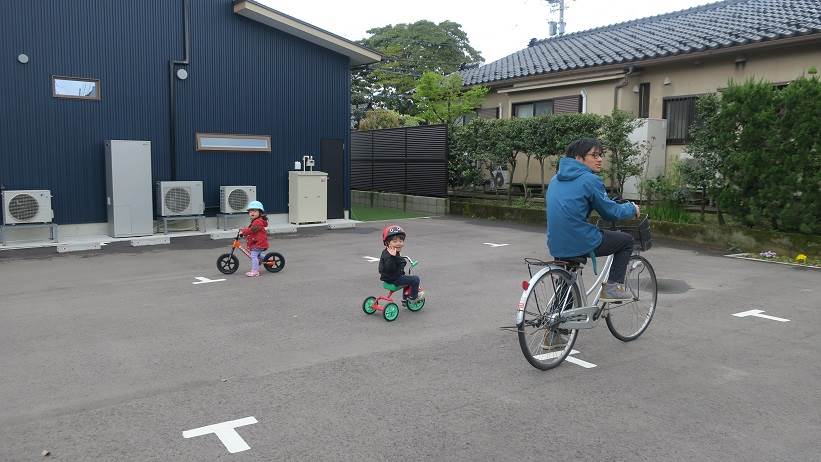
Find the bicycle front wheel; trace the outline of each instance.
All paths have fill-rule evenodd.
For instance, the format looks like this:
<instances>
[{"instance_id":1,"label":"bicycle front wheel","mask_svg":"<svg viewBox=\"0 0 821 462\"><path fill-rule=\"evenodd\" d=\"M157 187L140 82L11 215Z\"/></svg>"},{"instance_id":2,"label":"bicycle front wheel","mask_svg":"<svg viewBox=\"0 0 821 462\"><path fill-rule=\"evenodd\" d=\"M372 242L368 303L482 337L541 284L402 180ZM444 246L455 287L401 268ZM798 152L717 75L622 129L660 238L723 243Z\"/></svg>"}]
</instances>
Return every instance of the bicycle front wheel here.
<instances>
[{"instance_id":1,"label":"bicycle front wheel","mask_svg":"<svg viewBox=\"0 0 821 462\"><path fill-rule=\"evenodd\" d=\"M605 316L607 326L614 337L625 342L635 340L647 329L656 309L657 301L657 282L655 273L651 265L645 258L638 255L632 255L629 261L625 281L625 287L633 296L633 301L617 304L608 304L608 311Z\"/></svg>"},{"instance_id":2,"label":"bicycle front wheel","mask_svg":"<svg viewBox=\"0 0 821 462\"><path fill-rule=\"evenodd\" d=\"M579 330L559 329L559 314L564 310L579 307L581 299L578 287L572 283L571 275L563 269L552 268L540 276L530 289L521 320L517 325L519 343L524 356L531 365L542 370L552 369L562 363L571 351Z\"/></svg>"}]
</instances>

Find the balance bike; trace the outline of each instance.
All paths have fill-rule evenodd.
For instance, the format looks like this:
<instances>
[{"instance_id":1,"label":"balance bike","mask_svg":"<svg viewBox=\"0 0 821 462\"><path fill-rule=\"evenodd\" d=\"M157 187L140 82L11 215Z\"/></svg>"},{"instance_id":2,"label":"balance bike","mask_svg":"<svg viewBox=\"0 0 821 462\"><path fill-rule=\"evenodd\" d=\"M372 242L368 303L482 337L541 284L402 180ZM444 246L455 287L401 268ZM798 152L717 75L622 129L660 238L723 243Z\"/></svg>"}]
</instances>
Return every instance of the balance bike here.
<instances>
[{"instance_id":1,"label":"balance bike","mask_svg":"<svg viewBox=\"0 0 821 462\"><path fill-rule=\"evenodd\" d=\"M239 266L239 260L234 253L238 248L247 258L251 258L250 250L242 244L240 239L241 235L239 232L233 241L230 253L226 253L219 256L216 263L218 270L224 274L232 274L236 272ZM260 265L264 267L267 271L274 273L280 272L285 267L285 259L282 254L275 252L268 252L260 260Z\"/></svg>"},{"instance_id":2,"label":"balance bike","mask_svg":"<svg viewBox=\"0 0 821 462\"><path fill-rule=\"evenodd\" d=\"M387 295L383 295L376 297L370 296L365 299L362 305L363 311L369 315L377 311L382 311L384 319L389 322L393 321L398 318L399 308L392 298L393 294L401 290L403 294L401 304L409 310L413 312L417 312L423 308L425 304L425 299L414 301L408 299L411 290L409 286L400 286L387 282L383 282L383 288L389 291ZM412 268L416 267L419 262L415 261L408 257L403 257L411 264L407 274L410 274Z\"/></svg>"}]
</instances>

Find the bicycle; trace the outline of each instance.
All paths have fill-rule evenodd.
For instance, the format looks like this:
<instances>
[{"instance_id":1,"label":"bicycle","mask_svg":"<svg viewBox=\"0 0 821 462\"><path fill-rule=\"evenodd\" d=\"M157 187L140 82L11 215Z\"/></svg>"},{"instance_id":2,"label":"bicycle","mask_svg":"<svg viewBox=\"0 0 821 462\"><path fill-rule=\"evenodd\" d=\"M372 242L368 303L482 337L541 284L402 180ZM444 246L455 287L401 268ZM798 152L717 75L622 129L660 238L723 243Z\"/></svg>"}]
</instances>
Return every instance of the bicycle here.
<instances>
[{"instance_id":1,"label":"bicycle","mask_svg":"<svg viewBox=\"0 0 821 462\"><path fill-rule=\"evenodd\" d=\"M238 232L237 236L233 240L230 253L226 253L219 256L216 262L217 267L220 272L224 274L232 274L236 272L239 266L239 259L234 254L237 248L250 259L251 255L250 250L241 244L241 233ZM267 271L274 273L280 272L285 267L285 259L282 254L275 252L269 252L260 258L260 265L264 267Z\"/></svg>"},{"instance_id":2,"label":"bicycle","mask_svg":"<svg viewBox=\"0 0 821 462\"><path fill-rule=\"evenodd\" d=\"M655 312L658 292L655 272L649 261L639 254L652 246L649 218L645 215L642 219L620 224L603 221L598 222L597 227L628 232L634 236L634 252L628 263L625 285L634 298L630 302L600 302L600 288L607 279L613 260L613 255L609 255L591 288L586 291L582 275L588 257L568 258L546 262L533 258L524 258L531 279L522 282L523 292L517 307L516 320L516 329L520 346L525 357L532 366L542 370L549 370L561 364L571 352L577 338L579 330L593 328L598 320L603 317L609 330L614 337L625 342L635 340L645 332ZM535 265L543 267L534 274L532 269ZM592 293L592 303L587 302Z\"/></svg>"},{"instance_id":3,"label":"bicycle","mask_svg":"<svg viewBox=\"0 0 821 462\"><path fill-rule=\"evenodd\" d=\"M410 286L401 286L383 281L383 288L389 291L387 295L383 295L378 297L369 296L363 301L362 308L364 312L369 315L377 311L382 311L384 319L389 322L393 321L398 318L399 308L392 298L393 294L399 290L403 290L403 296L401 304L414 313L419 311L425 306L425 299L417 300L409 300L410 290ZM406 256L402 256L411 264L407 271L409 275L412 268L414 268L420 263ZM380 306L380 301L386 302Z\"/></svg>"}]
</instances>

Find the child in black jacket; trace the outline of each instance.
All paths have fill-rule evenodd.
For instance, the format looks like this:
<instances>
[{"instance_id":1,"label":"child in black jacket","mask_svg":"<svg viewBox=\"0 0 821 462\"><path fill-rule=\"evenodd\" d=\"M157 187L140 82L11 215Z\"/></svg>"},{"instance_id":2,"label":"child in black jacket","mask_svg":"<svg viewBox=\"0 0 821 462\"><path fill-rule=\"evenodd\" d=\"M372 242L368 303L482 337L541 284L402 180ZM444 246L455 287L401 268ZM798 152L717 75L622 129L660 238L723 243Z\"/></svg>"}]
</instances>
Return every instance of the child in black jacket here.
<instances>
[{"instance_id":1,"label":"child in black jacket","mask_svg":"<svg viewBox=\"0 0 821 462\"><path fill-rule=\"evenodd\" d=\"M420 277L413 275L406 275L404 270L407 260L399 254L404 245L406 234L404 230L398 225L388 225L383 230L382 238L385 248L382 253L379 264L380 280L399 286L410 286L410 290L409 299L413 301L424 299L424 292L419 290L420 282Z\"/></svg>"}]
</instances>

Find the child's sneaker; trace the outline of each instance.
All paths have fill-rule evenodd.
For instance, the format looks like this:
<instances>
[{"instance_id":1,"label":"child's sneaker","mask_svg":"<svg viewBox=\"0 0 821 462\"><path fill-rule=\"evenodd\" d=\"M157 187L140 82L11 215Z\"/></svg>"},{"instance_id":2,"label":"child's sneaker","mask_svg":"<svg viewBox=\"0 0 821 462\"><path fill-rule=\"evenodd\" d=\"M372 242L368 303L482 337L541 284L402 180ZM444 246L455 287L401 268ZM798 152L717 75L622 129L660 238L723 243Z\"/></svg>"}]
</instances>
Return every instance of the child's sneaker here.
<instances>
[{"instance_id":1,"label":"child's sneaker","mask_svg":"<svg viewBox=\"0 0 821 462\"><path fill-rule=\"evenodd\" d=\"M417 297L412 300L415 301L420 301L425 299L425 295L424 291L420 290L419 290L417 294Z\"/></svg>"},{"instance_id":2,"label":"child's sneaker","mask_svg":"<svg viewBox=\"0 0 821 462\"><path fill-rule=\"evenodd\" d=\"M260 273L258 272L250 271L245 273L245 275L248 277L259 277L260 275Z\"/></svg>"}]
</instances>

